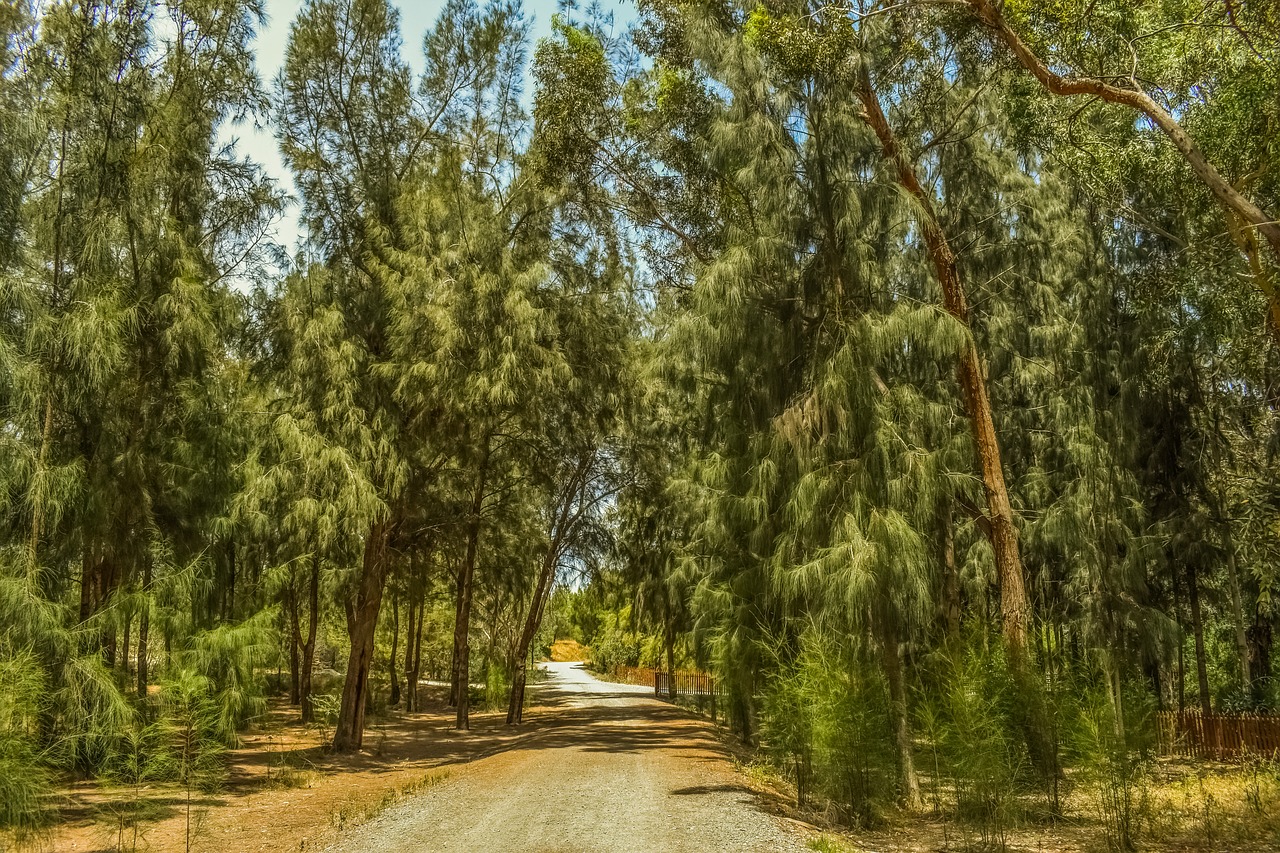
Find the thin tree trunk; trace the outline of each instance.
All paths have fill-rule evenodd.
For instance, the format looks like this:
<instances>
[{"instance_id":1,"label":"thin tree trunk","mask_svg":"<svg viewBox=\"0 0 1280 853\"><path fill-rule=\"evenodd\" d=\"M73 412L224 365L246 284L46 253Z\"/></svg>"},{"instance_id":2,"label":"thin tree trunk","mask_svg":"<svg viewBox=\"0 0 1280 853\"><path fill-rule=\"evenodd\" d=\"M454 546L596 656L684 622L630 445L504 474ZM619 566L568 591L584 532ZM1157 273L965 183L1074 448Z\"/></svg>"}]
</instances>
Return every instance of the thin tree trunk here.
<instances>
[{"instance_id":1,"label":"thin tree trunk","mask_svg":"<svg viewBox=\"0 0 1280 853\"><path fill-rule=\"evenodd\" d=\"M374 656L375 633L388 567L388 543L391 527L390 522L380 521L371 526L365 545L361 571L355 600L347 602L348 631L351 647L334 739L334 750L340 752L357 751L361 748L368 695L368 679Z\"/></svg>"},{"instance_id":2,"label":"thin tree trunk","mask_svg":"<svg viewBox=\"0 0 1280 853\"><path fill-rule=\"evenodd\" d=\"M153 570L152 557L149 551L143 557L143 575L140 600L141 600L139 620L137 664L137 694L140 698L146 696L149 683L149 628L151 604L151 588Z\"/></svg>"},{"instance_id":3,"label":"thin tree trunk","mask_svg":"<svg viewBox=\"0 0 1280 853\"><path fill-rule=\"evenodd\" d=\"M401 698L401 690L399 673L396 668L396 661L398 652L399 630L399 600L398 595L393 595L392 602L392 643L389 661L389 674L391 685L389 704L394 707L399 705Z\"/></svg>"},{"instance_id":4,"label":"thin tree trunk","mask_svg":"<svg viewBox=\"0 0 1280 853\"><path fill-rule=\"evenodd\" d=\"M425 619L426 599L426 590L424 584L418 603L418 617L414 635L413 658L410 681L413 700L413 706L412 710L417 711L421 710L421 705L418 687L421 674L421 652L423 629Z\"/></svg>"},{"instance_id":5,"label":"thin tree trunk","mask_svg":"<svg viewBox=\"0 0 1280 853\"><path fill-rule=\"evenodd\" d=\"M934 211L932 195L924 190L911 163L899 145L883 111L871 82L869 71L864 63L860 70L858 97L863 106L863 118L876 134L886 159L892 165L899 183L914 199L917 205L919 225L941 286L945 311L965 326L967 332L959 360L958 378L981 466L988 513L984 528L993 549L1001 594L1001 618L1011 663L1015 672L1024 671L1030 611L1011 504L1009 498L983 368L971 327L966 294L955 255Z\"/></svg>"},{"instance_id":6,"label":"thin tree trunk","mask_svg":"<svg viewBox=\"0 0 1280 853\"><path fill-rule=\"evenodd\" d=\"M236 549L234 540L228 540L228 572L229 572L227 593L224 608L223 621L234 621L235 613L235 591L237 567L236 556Z\"/></svg>"},{"instance_id":7,"label":"thin tree trunk","mask_svg":"<svg viewBox=\"0 0 1280 853\"><path fill-rule=\"evenodd\" d=\"M923 804L917 775L914 766L913 745L896 627L889 616L883 619L881 643L884 669L890 698L890 709L893 721L895 740L899 761L900 781L904 802L908 809L919 810Z\"/></svg>"},{"instance_id":8,"label":"thin tree trunk","mask_svg":"<svg viewBox=\"0 0 1280 853\"><path fill-rule=\"evenodd\" d=\"M415 647L416 622L419 611L414 590L411 583L408 601L406 636L406 648L404 660L404 675L405 683L404 696L405 710L409 712L417 712L417 686L413 676L413 670Z\"/></svg>"},{"instance_id":9,"label":"thin tree trunk","mask_svg":"<svg viewBox=\"0 0 1280 853\"><path fill-rule=\"evenodd\" d=\"M668 679L668 698L673 704L677 699L677 684L675 658L675 641L674 632L669 621L665 639Z\"/></svg>"},{"instance_id":10,"label":"thin tree trunk","mask_svg":"<svg viewBox=\"0 0 1280 853\"><path fill-rule=\"evenodd\" d=\"M538 579L522 631L517 644L514 656L513 678L506 724L511 725L522 722L523 705L527 675L527 669L524 662L541 622L545 606L554 577L554 569L558 559L558 545L553 541L549 546Z\"/></svg>"},{"instance_id":11,"label":"thin tree trunk","mask_svg":"<svg viewBox=\"0 0 1280 853\"><path fill-rule=\"evenodd\" d=\"M1235 636L1240 665L1241 682L1243 690L1248 691L1252 681L1250 670L1249 649L1246 626L1243 614L1241 589L1236 551L1229 524L1224 521L1220 528L1222 546L1226 556L1226 561L1231 598L1232 613Z\"/></svg>"},{"instance_id":12,"label":"thin tree trunk","mask_svg":"<svg viewBox=\"0 0 1280 853\"><path fill-rule=\"evenodd\" d=\"M1255 610L1254 624L1250 628L1248 634L1251 663L1250 669L1252 676L1251 693L1255 701L1259 703L1264 701L1269 693L1271 681L1271 655L1273 639L1272 619L1260 607Z\"/></svg>"},{"instance_id":13,"label":"thin tree trunk","mask_svg":"<svg viewBox=\"0 0 1280 853\"><path fill-rule=\"evenodd\" d=\"M960 575L956 562L954 538L952 502L948 499L944 504L939 520L941 537L941 558L943 578L943 586L940 604L941 611L941 621L948 641L959 636L961 611L961 592Z\"/></svg>"},{"instance_id":14,"label":"thin tree trunk","mask_svg":"<svg viewBox=\"0 0 1280 853\"><path fill-rule=\"evenodd\" d=\"M1212 713L1207 672L1207 665L1196 567L1189 561L1187 565L1188 596L1190 607L1195 645L1197 673L1200 704L1202 713L1207 716Z\"/></svg>"},{"instance_id":15,"label":"thin tree trunk","mask_svg":"<svg viewBox=\"0 0 1280 853\"><path fill-rule=\"evenodd\" d=\"M121 668L126 682L131 679L130 655L131 647L133 615L131 610L125 613L122 639L121 660Z\"/></svg>"},{"instance_id":16,"label":"thin tree trunk","mask_svg":"<svg viewBox=\"0 0 1280 853\"><path fill-rule=\"evenodd\" d=\"M1174 614L1176 638L1176 684L1178 709L1179 713L1185 712L1186 707L1185 660L1185 639L1179 591L1179 572L1175 569L1171 573L1171 578Z\"/></svg>"},{"instance_id":17,"label":"thin tree trunk","mask_svg":"<svg viewBox=\"0 0 1280 853\"><path fill-rule=\"evenodd\" d=\"M312 553L311 560L308 595L308 606L309 614L307 638L302 644L302 656L298 688L301 707L301 719L304 724L314 722L314 708L313 685L314 663L319 615L320 559L318 554Z\"/></svg>"},{"instance_id":18,"label":"thin tree trunk","mask_svg":"<svg viewBox=\"0 0 1280 853\"><path fill-rule=\"evenodd\" d=\"M469 514L466 548L463 564L458 571L454 639L453 691L456 710L455 725L456 729L469 729L469 695L470 673L469 646L469 627L473 595L474 575L481 524L481 515L487 478L490 453L490 438L486 436Z\"/></svg>"},{"instance_id":19,"label":"thin tree trunk","mask_svg":"<svg viewBox=\"0 0 1280 853\"><path fill-rule=\"evenodd\" d=\"M301 633L298 600L298 592L296 586L296 569L291 565L287 597L287 607L289 622L290 652L290 705L297 706L301 701L300 678L300 659Z\"/></svg>"}]
</instances>

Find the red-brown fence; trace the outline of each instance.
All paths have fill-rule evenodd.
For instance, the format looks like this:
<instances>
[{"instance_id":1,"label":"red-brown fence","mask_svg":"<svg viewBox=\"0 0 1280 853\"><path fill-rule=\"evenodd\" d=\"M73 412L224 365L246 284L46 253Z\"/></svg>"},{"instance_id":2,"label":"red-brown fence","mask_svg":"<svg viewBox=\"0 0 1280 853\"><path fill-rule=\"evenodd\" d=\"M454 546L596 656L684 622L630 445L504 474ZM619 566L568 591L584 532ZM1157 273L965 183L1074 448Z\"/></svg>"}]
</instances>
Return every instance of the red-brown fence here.
<instances>
[{"instance_id":1,"label":"red-brown fence","mask_svg":"<svg viewBox=\"0 0 1280 853\"><path fill-rule=\"evenodd\" d=\"M1280 715L1243 714L1218 714L1204 715L1199 711L1161 712L1157 714L1158 747L1165 754L1220 760L1238 759L1245 753L1275 758L1280 752Z\"/></svg>"},{"instance_id":2,"label":"red-brown fence","mask_svg":"<svg viewBox=\"0 0 1280 853\"><path fill-rule=\"evenodd\" d=\"M677 671L675 675L675 696L714 696L716 692L716 682L713 676L704 673L686 672ZM653 671L653 682L656 696L660 698L666 698L670 696L670 675L665 671Z\"/></svg>"}]
</instances>

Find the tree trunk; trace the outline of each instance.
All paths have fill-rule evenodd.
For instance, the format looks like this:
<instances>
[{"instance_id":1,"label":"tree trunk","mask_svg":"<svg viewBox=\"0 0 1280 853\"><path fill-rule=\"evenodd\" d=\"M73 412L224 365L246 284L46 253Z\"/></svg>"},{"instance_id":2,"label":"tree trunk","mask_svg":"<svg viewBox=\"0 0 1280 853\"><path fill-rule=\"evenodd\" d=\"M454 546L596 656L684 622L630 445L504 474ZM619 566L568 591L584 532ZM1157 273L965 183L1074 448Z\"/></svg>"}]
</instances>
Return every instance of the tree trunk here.
<instances>
[{"instance_id":1,"label":"tree trunk","mask_svg":"<svg viewBox=\"0 0 1280 853\"><path fill-rule=\"evenodd\" d=\"M404 706L406 711L414 713L417 709L417 686L413 676L413 668L415 644L416 620L419 612L413 580L411 578L407 603L406 645L404 661Z\"/></svg>"},{"instance_id":2,"label":"tree trunk","mask_svg":"<svg viewBox=\"0 0 1280 853\"><path fill-rule=\"evenodd\" d=\"M1207 716L1212 713L1207 672L1207 665L1196 567L1190 561L1187 565L1188 596L1190 607L1195 646L1197 673L1200 705L1202 713Z\"/></svg>"},{"instance_id":3,"label":"tree trunk","mask_svg":"<svg viewBox=\"0 0 1280 853\"><path fill-rule=\"evenodd\" d=\"M959 635L961 612L961 590L960 575L956 560L954 540L953 513L952 504L948 498L944 504L939 520L941 537L942 593L940 602L941 620L947 640L953 640Z\"/></svg>"},{"instance_id":4,"label":"tree trunk","mask_svg":"<svg viewBox=\"0 0 1280 853\"><path fill-rule=\"evenodd\" d=\"M1176 680L1177 702L1179 714L1186 710L1185 658L1184 648L1185 642L1184 625L1182 617L1179 583L1179 573L1175 568L1170 574L1174 613L1176 640Z\"/></svg>"},{"instance_id":5,"label":"tree trunk","mask_svg":"<svg viewBox=\"0 0 1280 853\"><path fill-rule=\"evenodd\" d=\"M890 697L890 707L899 762L901 792L907 809L918 810L923 804L918 779L914 766L912 738L896 628L891 617L885 617L882 629L882 644L883 664Z\"/></svg>"},{"instance_id":6,"label":"tree trunk","mask_svg":"<svg viewBox=\"0 0 1280 853\"><path fill-rule=\"evenodd\" d=\"M130 680L131 676L130 660L131 640L133 617L132 610L125 613L121 648L121 668L126 682Z\"/></svg>"},{"instance_id":7,"label":"tree trunk","mask_svg":"<svg viewBox=\"0 0 1280 853\"><path fill-rule=\"evenodd\" d=\"M1189 167L1225 210L1262 235L1276 260L1280 262L1280 221L1249 200L1208 161L1196 142L1170 113L1139 88L1126 89L1096 77L1064 76L1056 72L1036 54L1008 24L996 3L991 0L966 0L977 19L1003 41L1017 59L1047 91L1060 96L1084 95L1128 107L1145 115L1173 144ZM1274 338L1280 338L1280 300L1264 276L1255 278L1268 302L1268 326Z\"/></svg>"},{"instance_id":8,"label":"tree trunk","mask_svg":"<svg viewBox=\"0 0 1280 853\"><path fill-rule=\"evenodd\" d=\"M296 583L296 569L290 565L290 576L287 594L287 609L289 621L290 661L290 705L297 706L301 702L300 679L300 647L301 643L299 611L297 598L298 594Z\"/></svg>"},{"instance_id":9,"label":"tree trunk","mask_svg":"<svg viewBox=\"0 0 1280 853\"><path fill-rule=\"evenodd\" d=\"M1250 657L1245 620L1243 614L1241 586L1235 547L1229 524L1224 521L1220 528L1221 543L1225 553L1230 591L1233 622L1237 651L1239 658L1242 689L1247 692L1252 682L1250 671Z\"/></svg>"},{"instance_id":10,"label":"tree trunk","mask_svg":"<svg viewBox=\"0 0 1280 853\"><path fill-rule=\"evenodd\" d=\"M456 709L455 725L456 729L469 729L469 695L470 673L469 648L469 625L472 605L474 573L477 556L484 496L490 452L490 439L486 437L470 508L465 557L458 571L454 637L453 696Z\"/></svg>"},{"instance_id":11,"label":"tree trunk","mask_svg":"<svg viewBox=\"0 0 1280 853\"><path fill-rule=\"evenodd\" d=\"M387 546L391 527L390 522L380 521L371 526L365 546L361 571L355 600L347 602L348 630L351 646L334 739L334 750L340 752L357 751L361 748L366 710L369 672L373 661L375 633L388 566Z\"/></svg>"},{"instance_id":12,"label":"tree trunk","mask_svg":"<svg viewBox=\"0 0 1280 853\"><path fill-rule=\"evenodd\" d=\"M138 635L137 672L137 695L141 698L146 697L149 681L149 626L151 605L150 590L153 569L151 556L149 552L144 555Z\"/></svg>"},{"instance_id":13,"label":"tree trunk","mask_svg":"<svg viewBox=\"0 0 1280 853\"><path fill-rule=\"evenodd\" d=\"M1259 607L1255 612L1254 624L1250 626L1248 633L1250 648L1250 670L1252 677L1251 694L1255 702L1260 704L1266 700L1270 689L1271 679L1271 653L1273 637L1272 621Z\"/></svg>"},{"instance_id":14,"label":"tree trunk","mask_svg":"<svg viewBox=\"0 0 1280 853\"><path fill-rule=\"evenodd\" d=\"M412 655L412 665L411 674L409 679L411 695L413 702L411 710L416 711L421 710L421 706L418 688L421 672L421 647L426 605L426 591L424 586L418 602L418 616L414 636Z\"/></svg>"},{"instance_id":15,"label":"tree trunk","mask_svg":"<svg viewBox=\"0 0 1280 853\"><path fill-rule=\"evenodd\" d=\"M224 605L223 620L228 622L234 620L235 612L234 608L237 565L236 560L236 550L234 540L229 540L227 544L228 550L228 582L227 593Z\"/></svg>"},{"instance_id":16,"label":"tree trunk","mask_svg":"<svg viewBox=\"0 0 1280 853\"><path fill-rule=\"evenodd\" d=\"M518 641L514 656L513 678L506 724L511 725L522 722L523 703L527 676L527 669L523 660L528 654L541 622L545 606L554 577L554 570L558 560L558 543L554 540L549 545L538 579L522 631Z\"/></svg>"},{"instance_id":17,"label":"tree trunk","mask_svg":"<svg viewBox=\"0 0 1280 853\"><path fill-rule=\"evenodd\" d=\"M393 607L392 624L392 643L389 662L389 675L391 683L389 704L394 707L399 705L401 698L401 693L399 673L396 668L396 662L398 650L399 632L399 603L398 596L393 595L392 603Z\"/></svg>"},{"instance_id":18,"label":"tree trunk","mask_svg":"<svg viewBox=\"0 0 1280 853\"><path fill-rule=\"evenodd\" d=\"M301 722L306 723L314 722L313 671L319 615L320 558L318 554L313 553L311 557L311 568L309 580L308 599L309 617L307 639L301 644L302 656L298 690L301 706Z\"/></svg>"},{"instance_id":19,"label":"tree trunk","mask_svg":"<svg viewBox=\"0 0 1280 853\"><path fill-rule=\"evenodd\" d=\"M1012 510L1008 494L983 368L971 327L966 294L955 255L934 212L933 195L922 188L913 166L899 145L879 103L867 68L864 63L860 70L858 97L864 108L863 118L876 134L886 159L894 168L898 182L916 201L920 228L941 286L945 310L966 328L966 339L959 357L958 378L981 467L988 512L984 530L993 548L1001 595L1001 617L1011 665L1016 673L1025 670L1030 611Z\"/></svg>"},{"instance_id":20,"label":"tree trunk","mask_svg":"<svg viewBox=\"0 0 1280 853\"><path fill-rule=\"evenodd\" d=\"M677 699L677 684L675 660L675 640L674 633L669 624L665 639L668 676L668 698L673 704Z\"/></svg>"}]
</instances>

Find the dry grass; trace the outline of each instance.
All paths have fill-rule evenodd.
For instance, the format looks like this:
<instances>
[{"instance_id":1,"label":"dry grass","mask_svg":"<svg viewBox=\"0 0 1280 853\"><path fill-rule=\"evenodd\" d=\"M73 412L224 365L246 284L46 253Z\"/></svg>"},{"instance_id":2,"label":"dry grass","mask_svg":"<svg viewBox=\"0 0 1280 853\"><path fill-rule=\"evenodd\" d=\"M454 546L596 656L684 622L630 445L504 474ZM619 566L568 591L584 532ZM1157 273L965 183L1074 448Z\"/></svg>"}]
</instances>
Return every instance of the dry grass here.
<instances>
[{"instance_id":1,"label":"dry grass","mask_svg":"<svg viewBox=\"0 0 1280 853\"><path fill-rule=\"evenodd\" d=\"M1142 791L1139 807L1143 836L1163 849L1210 850L1280 850L1280 763L1254 758L1235 765L1177 760L1161 762Z\"/></svg>"},{"instance_id":2,"label":"dry grass","mask_svg":"<svg viewBox=\"0 0 1280 853\"><path fill-rule=\"evenodd\" d=\"M550 659L554 662L578 662L587 660L590 654L589 649L574 640L568 639L564 640L557 640L552 644Z\"/></svg>"},{"instance_id":3,"label":"dry grass","mask_svg":"<svg viewBox=\"0 0 1280 853\"><path fill-rule=\"evenodd\" d=\"M1280 849L1280 761L1250 760L1237 765L1176 759L1161 759L1133 787L1136 843L1138 851L1237 851L1241 853L1271 853ZM978 828L932 812L923 814L890 809L874 829L854 830L842 824L840 811L815 800L798 808L793 784L778 768L755 753L726 738L725 742L746 785L755 792L770 811L805 828L812 835L808 846L817 851L858 851L930 853L937 851L974 851L984 849ZM1075 786L1064 800L1065 814L1053 820L1029 811L1006 833L1007 850L1065 853L1109 853L1118 847L1108 836L1101 811L1099 791L1083 784Z\"/></svg>"},{"instance_id":4,"label":"dry grass","mask_svg":"<svg viewBox=\"0 0 1280 853\"><path fill-rule=\"evenodd\" d=\"M339 831L363 824L373 819L389 808L416 794L429 790L449 778L449 771L445 770L427 774L422 777L388 791L375 801L363 803L349 803L341 805L330 813L330 825Z\"/></svg>"}]
</instances>

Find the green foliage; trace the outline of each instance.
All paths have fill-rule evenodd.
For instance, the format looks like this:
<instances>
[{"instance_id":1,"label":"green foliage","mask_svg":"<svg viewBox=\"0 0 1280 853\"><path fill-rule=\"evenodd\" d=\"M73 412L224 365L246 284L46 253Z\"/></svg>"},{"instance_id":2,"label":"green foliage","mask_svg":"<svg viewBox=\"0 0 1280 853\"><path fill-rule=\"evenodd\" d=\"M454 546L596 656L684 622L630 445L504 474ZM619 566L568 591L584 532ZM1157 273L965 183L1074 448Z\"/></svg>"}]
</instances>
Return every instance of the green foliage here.
<instances>
[{"instance_id":1,"label":"green foliage","mask_svg":"<svg viewBox=\"0 0 1280 853\"><path fill-rule=\"evenodd\" d=\"M47 818L47 797L51 790L51 778L41 759L38 723L40 704L45 688L44 671L35 657L29 653L0 657L0 683L5 687L0 693L0 833L9 833L20 843L43 826Z\"/></svg>"},{"instance_id":2,"label":"green foliage","mask_svg":"<svg viewBox=\"0 0 1280 853\"><path fill-rule=\"evenodd\" d=\"M848 824L865 827L877 824L894 801L897 767L892 741L887 689L882 676L847 639L813 628L800 636L798 653L789 662L782 658L769 661L771 674L762 691L760 728L762 741L794 779L801 805L815 792L838 805Z\"/></svg>"},{"instance_id":3,"label":"green foliage","mask_svg":"<svg viewBox=\"0 0 1280 853\"><path fill-rule=\"evenodd\" d=\"M981 844L1005 849L1008 831L1021 819L1019 793L1029 787L1031 769L1020 727L1020 704L1028 701L1009 673L1003 655L986 647L986 639L977 637L938 652L930 671L920 708L921 730L930 741L934 801L940 807L943 787L948 790L948 801L957 818L979 829Z\"/></svg>"},{"instance_id":4,"label":"green foliage","mask_svg":"<svg viewBox=\"0 0 1280 853\"><path fill-rule=\"evenodd\" d=\"M1081 781L1096 800L1105 827L1108 844L1113 849L1125 851L1136 849L1142 835L1142 818L1147 811L1146 794L1150 779L1154 741L1154 730L1149 697L1135 691L1110 691L1096 684L1085 684L1075 690L1073 714L1068 730L1068 753L1074 765L1079 768Z\"/></svg>"}]
</instances>

